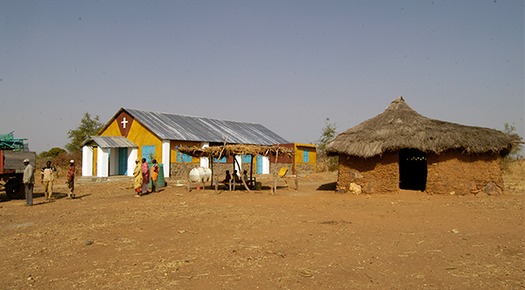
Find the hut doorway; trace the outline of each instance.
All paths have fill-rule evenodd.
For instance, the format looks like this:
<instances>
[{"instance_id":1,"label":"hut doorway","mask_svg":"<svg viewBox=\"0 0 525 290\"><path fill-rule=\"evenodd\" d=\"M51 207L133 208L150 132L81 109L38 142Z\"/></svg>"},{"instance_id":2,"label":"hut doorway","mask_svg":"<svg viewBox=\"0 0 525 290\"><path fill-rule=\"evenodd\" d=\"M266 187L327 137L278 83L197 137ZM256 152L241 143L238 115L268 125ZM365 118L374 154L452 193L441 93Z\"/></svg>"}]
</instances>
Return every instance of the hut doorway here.
<instances>
[{"instance_id":1,"label":"hut doorway","mask_svg":"<svg viewBox=\"0 0 525 290\"><path fill-rule=\"evenodd\" d=\"M426 153L416 149L401 149L399 153L399 185L400 189L417 190L424 191L426 187L427 175L427 160Z\"/></svg>"}]
</instances>

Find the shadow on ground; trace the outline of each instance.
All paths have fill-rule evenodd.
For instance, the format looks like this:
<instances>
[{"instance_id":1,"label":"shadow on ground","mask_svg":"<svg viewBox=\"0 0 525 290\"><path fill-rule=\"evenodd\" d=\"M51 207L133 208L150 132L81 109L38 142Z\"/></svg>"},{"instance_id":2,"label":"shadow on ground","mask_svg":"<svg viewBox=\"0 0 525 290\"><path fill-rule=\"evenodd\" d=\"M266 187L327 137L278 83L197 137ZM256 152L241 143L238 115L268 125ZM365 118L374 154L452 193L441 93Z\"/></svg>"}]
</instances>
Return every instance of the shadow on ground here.
<instances>
[{"instance_id":1,"label":"shadow on ground","mask_svg":"<svg viewBox=\"0 0 525 290\"><path fill-rule=\"evenodd\" d=\"M317 189L317 190L324 191L335 191L336 189L336 182L330 182L332 183L328 183L320 185Z\"/></svg>"}]
</instances>

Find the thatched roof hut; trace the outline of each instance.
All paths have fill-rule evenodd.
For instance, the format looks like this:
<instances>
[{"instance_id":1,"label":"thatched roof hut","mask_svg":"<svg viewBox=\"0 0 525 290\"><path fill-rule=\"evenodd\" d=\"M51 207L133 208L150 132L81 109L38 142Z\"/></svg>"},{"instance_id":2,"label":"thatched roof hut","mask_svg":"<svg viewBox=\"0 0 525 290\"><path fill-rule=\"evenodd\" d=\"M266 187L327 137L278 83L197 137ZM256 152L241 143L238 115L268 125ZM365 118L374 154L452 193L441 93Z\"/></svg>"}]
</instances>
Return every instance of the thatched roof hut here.
<instances>
[{"instance_id":1,"label":"thatched roof hut","mask_svg":"<svg viewBox=\"0 0 525 290\"><path fill-rule=\"evenodd\" d=\"M405 103L404 98L400 97L392 102L384 112L345 131L337 136L327 147L328 154L333 155L343 154L365 158L381 155L387 151L397 151L404 148L413 148L427 153L432 152L438 154L451 149L456 149L468 154L476 154L490 152L505 155L509 153L514 141L512 137L500 131L487 128L468 126L432 119L422 116Z\"/></svg>"},{"instance_id":2,"label":"thatched roof hut","mask_svg":"<svg viewBox=\"0 0 525 290\"><path fill-rule=\"evenodd\" d=\"M406 104L403 98L399 97L392 102L384 112L341 133L327 147L328 155L340 157L338 187L347 191L350 183L356 183L371 191L374 184L382 190L393 191L403 187L407 179L418 179L417 186L407 189L437 190L435 185L440 184L438 191L458 190L465 191L465 187L472 191L479 190L488 183L493 182L502 190L503 186L499 164L501 157L507 155L518 140L500 131L487 128L468 126L432 119L421 115ZM447 186L462 178L471 181L463 182L461 186ZM491 174L474 174L481 170L490 170ZM466 176L458 173L466 172ZM442 174L451 176L444 178ZM436 166L446 164L451 166Z\"/></svg>"}]
</instances>

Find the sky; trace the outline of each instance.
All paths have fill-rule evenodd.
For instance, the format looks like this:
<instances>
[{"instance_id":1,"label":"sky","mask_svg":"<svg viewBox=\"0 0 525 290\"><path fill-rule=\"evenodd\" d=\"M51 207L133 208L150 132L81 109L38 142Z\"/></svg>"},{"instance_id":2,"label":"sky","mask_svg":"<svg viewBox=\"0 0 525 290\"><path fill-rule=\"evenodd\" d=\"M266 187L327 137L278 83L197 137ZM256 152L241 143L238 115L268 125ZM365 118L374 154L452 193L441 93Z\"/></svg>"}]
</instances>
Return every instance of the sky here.
<instances>
[{"instance_id":1,"label":"sky","mask_svg":"<svg viewBox=\"0 0 525 290\"><path fill-rule=\"evenodd\" d=\"M524 137L524 1L500 0L393 0L289 1L285 0L235 1L170 1L12 0L0 0L0 133L14 132L15 138L27 138L30 149L39 153L55 147L64 148L69 141L67 131L77 129L85 112L107 124L121 107L261 124L291 142L317 143L326 124L334 125L340 133L384 111L393 100L400 96L415 110L426 117L467 125L503 130L505 122L514 126L517 133Z\"/></svg>"}]
</instances>

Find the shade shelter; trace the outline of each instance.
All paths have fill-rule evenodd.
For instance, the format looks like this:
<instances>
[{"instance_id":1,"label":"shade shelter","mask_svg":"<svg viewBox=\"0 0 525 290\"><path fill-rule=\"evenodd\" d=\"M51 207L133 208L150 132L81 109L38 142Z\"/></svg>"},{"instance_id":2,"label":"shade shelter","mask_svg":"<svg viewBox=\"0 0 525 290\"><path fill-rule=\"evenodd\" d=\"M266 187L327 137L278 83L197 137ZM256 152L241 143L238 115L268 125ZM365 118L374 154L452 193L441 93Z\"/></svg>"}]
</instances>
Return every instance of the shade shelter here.
<instances>
[{"instance_id":1,"label":"shade shelter","mask_svg":"<svg viewBox=\"0 0 525 290\"><path fill-rule=\"evenodd\" d=\"M279 157L293 157L294 153L293 149L288 148L275 145L271 146L255 145L232 145L227 144L220 146L211 146L203 148L197 147L180 147L177 149L181 152L194 157L207 157L211 162L211 167L213 176L216 182L217 178L213 168L214 163L213 160L220 159L223 157L233 157L234 163L232 168L240 168L240 164L235 164L238 160L234 156L242 155L246 156L247 155L251 156L249 175L250 181L253 177L253 158L258 155L268 157L273 155L276 164ZM245 188L249 188L245 183Z\"/></svg>"},{"instance_id":2,"label":"shade shelter","mask_svg":"<svg viewBox=\"0 0 525 290\"><path fill-rule=\"evenodd\" d=\"M421 115L407 105L403 98L399 97L392 102L384 112L341 133L327 147L328 155L339 156L339 162L337 188L341 191L348 191L356 186L365 193L382 192L393 192L403 189L426 191L432 193L449 193L460 194L484 192L501 192L504 188L500 165L502 157L508 154L517 141L507 134L493 129L462 125L429 118Z\"/></svg>"}]
</instances>

